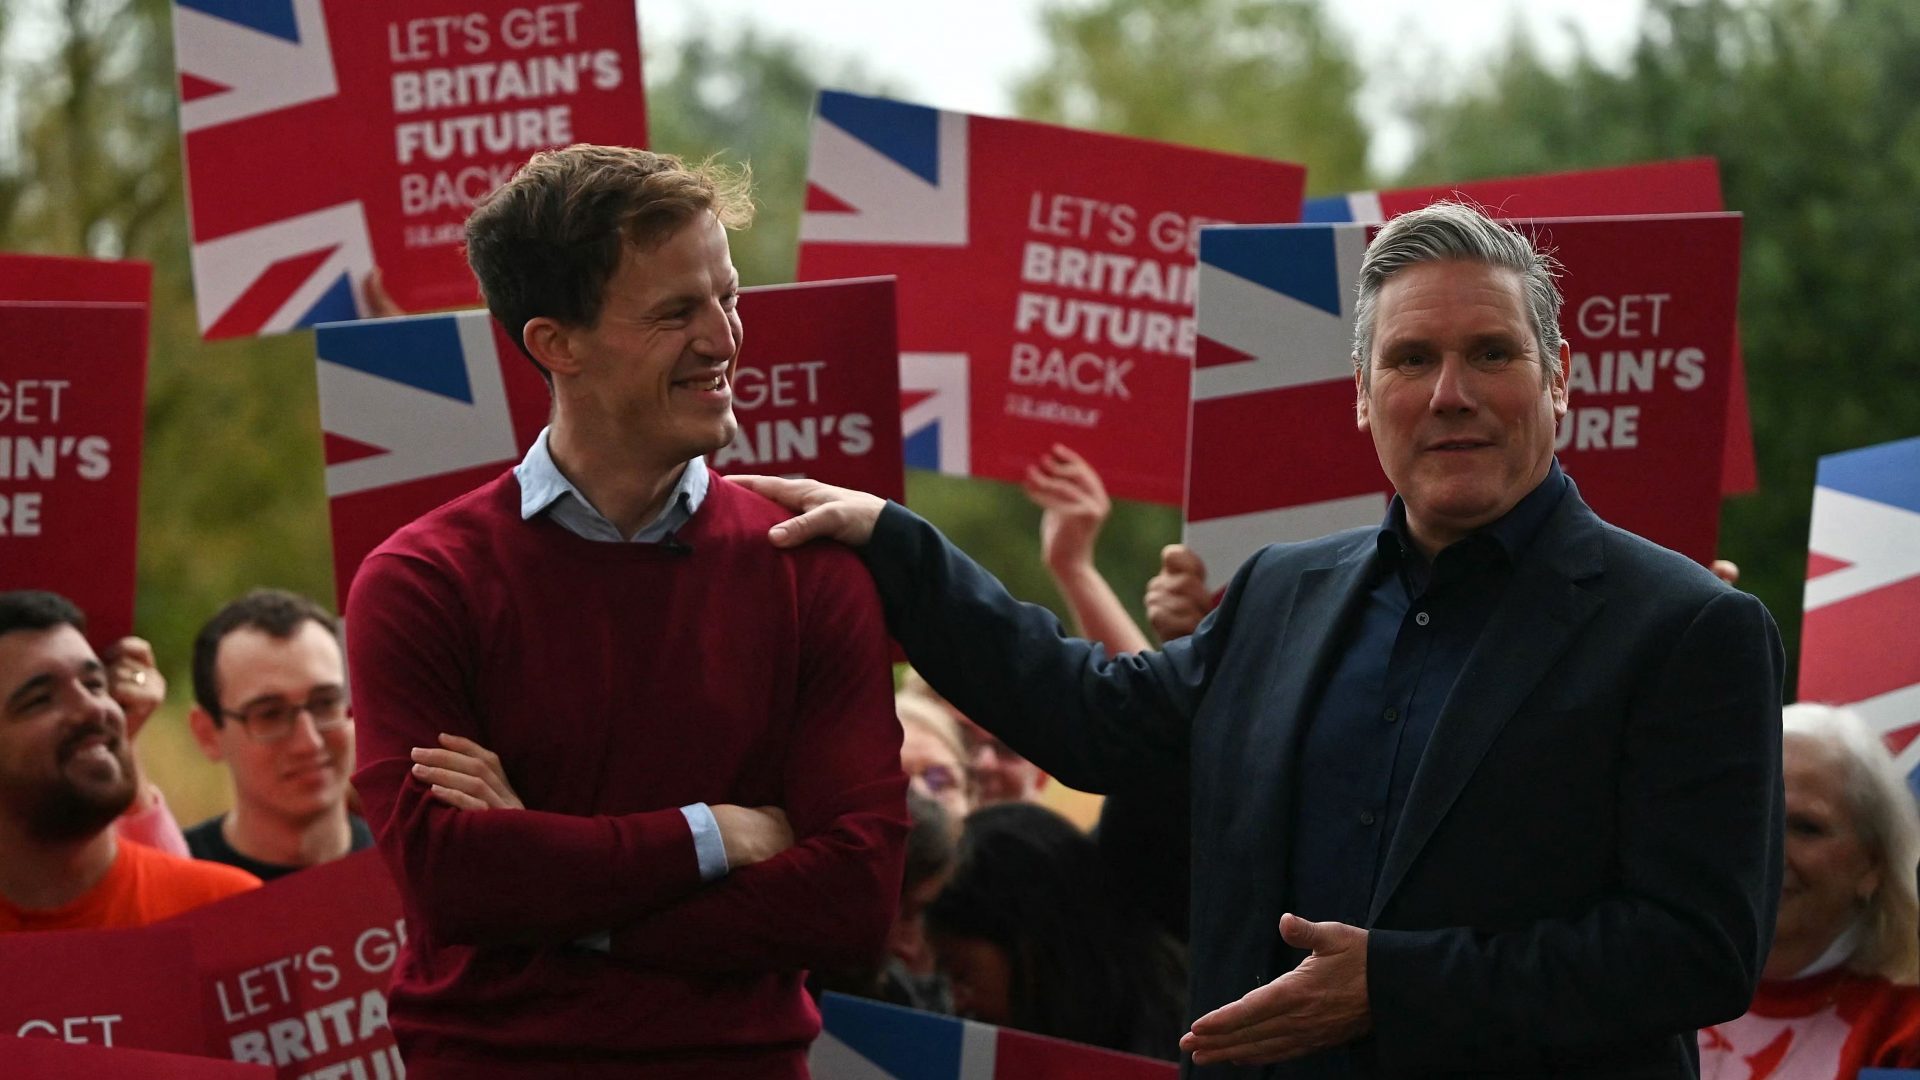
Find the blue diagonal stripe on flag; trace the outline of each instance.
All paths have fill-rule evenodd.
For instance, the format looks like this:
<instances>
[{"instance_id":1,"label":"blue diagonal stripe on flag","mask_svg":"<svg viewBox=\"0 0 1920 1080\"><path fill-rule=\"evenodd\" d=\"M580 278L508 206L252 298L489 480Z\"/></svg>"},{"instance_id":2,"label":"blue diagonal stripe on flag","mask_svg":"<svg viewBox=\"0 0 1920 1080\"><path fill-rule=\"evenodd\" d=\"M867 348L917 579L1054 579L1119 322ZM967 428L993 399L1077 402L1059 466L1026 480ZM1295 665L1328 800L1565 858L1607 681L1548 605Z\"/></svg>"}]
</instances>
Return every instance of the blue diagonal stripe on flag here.
<instances>
[{"instance_id":1,"label":"blue diagonal stripe on flag","mask_svg":"<svg viewBox=\"0 0 1920 1080\"><path fill-rule=\"evenodd\" d=\"M938 135L939 113L932 108L884 99L827 91L820 94L819 111L822 117L933 185L940 184L939 140Z\"/></svg>"},{"instance_id":2,"label":"blue diagonal stripe on flag","mask_svg":"<svg viewBox=\"0 0 1920 1080\"><path fill-rule=\"evenodd\" d=\"M177 0L179 5L296 43L300 41L297 17L294 8L293 0Z\"/></svg>"}]
</instances>

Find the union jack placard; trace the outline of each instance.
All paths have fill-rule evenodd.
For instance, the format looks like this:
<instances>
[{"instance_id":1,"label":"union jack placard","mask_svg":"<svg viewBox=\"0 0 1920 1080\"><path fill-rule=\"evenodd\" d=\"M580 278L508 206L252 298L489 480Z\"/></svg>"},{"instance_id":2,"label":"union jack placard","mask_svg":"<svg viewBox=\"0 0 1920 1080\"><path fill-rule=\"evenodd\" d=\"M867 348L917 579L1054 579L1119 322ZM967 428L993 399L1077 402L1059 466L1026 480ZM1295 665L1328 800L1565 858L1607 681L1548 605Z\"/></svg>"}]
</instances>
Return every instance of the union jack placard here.
<instances>
[{"instance_id":1,"label":"union jack placard","mask_svg":"<svg viewBox=\"0 0 1920 1080\"><path fill-rule=\"evenodd\" d=\"M412 519L492 479L520 459L548 421L551 396L538 370L485 310L325 324L316 331L316 368L338 603L344 606L350 582L366 554ZM868 279L741 289L739 311L746 333L730 387L738 426L735 441L708 457L716 471L809 476L899 499L903 496L892 280Z\"/></svg>"},{"instance_id":2,"label":"union jack placard","mask_svg":"<svg viewBox=\"0 0 1920 1080\"><path fill-rule=\"evenodd\" d=\"M823 1032L810 1051L810 1070L817 1080L1046 1080L1057 1077L1100 1077L1109 1080L1173 1080L1178 1071L1173 1064L985 1024L829 993L822 998Z\"/></svg>"},{"instance_id":3,"label":"union jack placard","mask_svg":"<svg viewBox=\"0 0 1920 1080\"><path fill-rule=\"evenodd\" d=\"M1813 500L1798 695L1802 700L1847 705L1881 733L1912 783L1920 766L1920 640L1911 631L1914 615L1920 611L1920 437L1819 458Z\"/></svg>"},{"instance_id":4,"label":"union jack placard","mask_svg":"<svg viewBox=\"0 0 1920 1080\"><path fill-rule=\"evenodd\" d=\"M1349 193L1306 200L1301 219L1309 223L1378 223L1442 199L1466 199L1498 217L1525 218L1638 215L1713 212L1724 210L1717 161L1707 156L1585 170L1479 180L1425 187ZM1736 343L1731 370L1721 493L1730 495L1755 491L1757 480L1743 362Z\"/></svg>"},{"instance_id":5,"label":"union jack placard","mask_svg":"<svg viewBox=\"0 0 1920 1080\"><path fill-rule=\"evenodd\" d=\"M407 311L472 304L477 295L458 249L467 212L537 150L582 141L644 146L646 137L636 14L632 3L532 3L514 0L174 0L174 23L197 310L202 334L209 339L270 333L366 314L363 285L377 267L394 302Z\"/></svg>"},{"instance_id":6,"label":"union jack placard","mask_svg":"<svg viewBox=\"0 0 1920 1080\"><path fill-rule=\"evenodd\" d=\"M951 474L1015 480L1056 442L1071 445L1094 464L1114 496L1178 506L1183 488L1189 382L1193 351L1194 237L1203 223L1296 220L1304 171L1295 165L1026 122L973 116L883 99L827 91L818 99L800 239L799 276L805 280L888 273L898 279L903 427L907 464Z\"/></svg>"},{"instance_id":7,"label":"union jack placard","mask_svg":"<svg viewBox=\"0 0 1920 1080\"><path fill-rule=\"evenodd\" d=\"M1260 546L1381 522L1391 489L1370 439L1357 427L1352 341L1357 272L1376 225L1322 224L1220 227L1203 229L1200 248L1199 333L1193 385L1192 449L1185 534L1218 586ZM1738 215L1702 214L1528 221L1522 228L1559 252L1566 303L1561 327L1572 350L1567 372L1569 408L1557 431L1556 450L1588 502L1607 520L1705 562L1714 556L1725 406L1738 274Z\"/></svg>"}]
</instances>

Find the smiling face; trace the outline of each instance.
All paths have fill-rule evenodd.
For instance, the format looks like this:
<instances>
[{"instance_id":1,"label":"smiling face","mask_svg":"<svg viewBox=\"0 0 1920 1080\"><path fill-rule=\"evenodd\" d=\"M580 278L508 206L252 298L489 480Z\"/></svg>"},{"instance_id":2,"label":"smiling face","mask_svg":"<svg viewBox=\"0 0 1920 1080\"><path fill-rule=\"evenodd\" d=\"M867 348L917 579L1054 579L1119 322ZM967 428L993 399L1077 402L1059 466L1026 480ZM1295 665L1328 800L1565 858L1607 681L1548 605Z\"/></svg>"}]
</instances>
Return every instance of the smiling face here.
<instances>
[{"instance_id":1,"label":"smiling face","mask_svg":"<svg viewBox=\"0 0 1920 1080\"><path fill-rule=\"evenodd\" d=\"M253 737L236 714L266 702L300 705L321 696L344 694L344 668L339 643L325 627L311 620L302 622L290 637L278 638L253 626L242 626L220 639L215 661L216 684L225 719L217 726L197 707L193 722L194 732L207 756L230 766L237 803L245 813L299 826L338 809L343 803L353 763L354 737L351 723L321 730L310 711L298 710L289 733L274 742L263 742Z\"/></svg>"},{"instance_id":2,"label":"smiling face","mask_svg":"<svg viewBox=\"0 0 1920 1080\"><path fill-rule=\"evenodd\" d=\"M559 361L549 362L566 405L584 408L586 423L608 425L666 469L726 446L737 428L732 409L732 380L743 332L737 310L738 275L732 264L725 229L711 212L703 212L650 248L626 247L615 275L609 280L601 315L591 327L554 325Z\"/></svg>"},{"instance_id":3,"label":"smiling face","mask_svg":"<svg viewBox=\"0 0 1920 1080\"><path fill-rule=\"evenodd\" d=\"M109 825L132 801L137 784L122 711L109 694L106 671L81 633L69 624L42 630L18 630L0 636L0 805L21 831L37 840L55 842L87 839Z\"/></svg>"},{"instance_id":4,"label":"smiling face","mask_svg":"<svg viewBox=\"0 0 1920 1080\"><path fill-rule=\"evenodd\" d=\"M1413 538L1429 555L1502 516L1546 476L1553 456L1556 424L1566 410L1565 355L1557 375L1549 376L1528 319L1519 275L1511 270L1465 260L1418 263L1395 274L1380 291L1370 355L1356 378L1359 427L1372 435L1381 465L1404 502Z\"/></svg>"},{"instance_id":5,"label":"smiling face","mask_svg":"<svg viewBox=\"0 0 1920 1080\"><path fill-rule=\"evenodd\" d=\"M1882 881L1879 861L1861 840L1846 793L1846 773L1844 763L1816 741L1790 734L1783 743L1786 825L1783 881L1773 955L1790 959L1798 967L1819 954L1857 918ZM1795 971L1769 972L1770 976L1791 976Z\"/></svg>"}]
</instances>

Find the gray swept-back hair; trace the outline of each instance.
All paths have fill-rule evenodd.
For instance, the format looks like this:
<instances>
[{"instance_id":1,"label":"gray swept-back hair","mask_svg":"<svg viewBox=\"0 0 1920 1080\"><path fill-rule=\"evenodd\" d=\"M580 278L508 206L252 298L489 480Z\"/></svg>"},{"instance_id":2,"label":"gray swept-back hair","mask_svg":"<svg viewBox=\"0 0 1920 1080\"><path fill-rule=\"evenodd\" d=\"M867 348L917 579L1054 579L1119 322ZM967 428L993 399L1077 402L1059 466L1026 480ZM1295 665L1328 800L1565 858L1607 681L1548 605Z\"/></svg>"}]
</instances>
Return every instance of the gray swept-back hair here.
<instances>
[{"instance_id":1,"label":"gray swept-back hair","mask_svg":"<svg viewBox=\"0 0 1920 1080\"><path fill-rule=\"evenodd\" d=\"M1846 807L1859 841L1880 870L1880 887L1865 901L1861 912L1863 936L1846 966L1860 972L1879 975L1897 983L1914 983L1920 974L1920 900L1916 899L1915 869L1920 860L1920 817L1911 794L1881 738L1854 712L1824 704L1796 703L1783 709L1783 738L1816 744L1822 757L1841 766Z\"/></svg>"},{"instance_id":2,"label":"gray swept-back hair","mask_svg":"<svg viewBox=\"0 0 1920 1080\"><path fill-rule=\"evenodd\" d=\"M1550 379L1559 375L1561 295L1554 279L1561 265L1512 225L1494 220L1465 203L1443 201L1400 215L1384 225L1366 250L1359 273L1352 358L1364 386L1370 382L1369 372L1379 294L1392 277L1413 265L1443 261L1467 261L1514 270L1520 277L1543 370Z\"/></svg>"}]
</instances>

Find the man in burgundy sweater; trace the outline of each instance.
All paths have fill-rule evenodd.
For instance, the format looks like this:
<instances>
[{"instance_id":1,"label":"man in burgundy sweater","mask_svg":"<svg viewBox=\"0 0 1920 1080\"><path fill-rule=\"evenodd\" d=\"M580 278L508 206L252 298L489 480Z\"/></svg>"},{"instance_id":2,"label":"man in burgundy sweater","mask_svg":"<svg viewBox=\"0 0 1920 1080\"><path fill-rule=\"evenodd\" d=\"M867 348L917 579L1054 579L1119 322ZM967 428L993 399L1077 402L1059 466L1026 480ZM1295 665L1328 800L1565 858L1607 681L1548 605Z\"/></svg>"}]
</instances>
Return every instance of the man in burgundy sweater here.
<instances>
[{"instance_id":1,"label":"man in burgundy sweater","mask_svg":"<svg viewBox=\"0 0 1920 1080\"><path fill-rule=\"evenodd\" d=\"M702 458L734 437L730 384L742 335L726 231L751 217L743 180L642 150L578 146L537 155L467 222L468 256L492 312L549 380L553 421L516 468L400 530L361 565L347 605L348 649L363 766L354 779L407 906L408 945L391 990L391 1021L412 1077L801 1077L819 1018L803 989L804 970L873 963L882 955L900 880L907 820L882 618L870 579L853 554L830 545L777 553L763 539L781 510L706 470Z\"/></svg>"}]
</instances>

